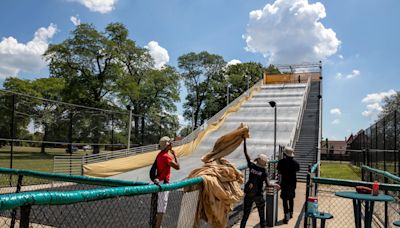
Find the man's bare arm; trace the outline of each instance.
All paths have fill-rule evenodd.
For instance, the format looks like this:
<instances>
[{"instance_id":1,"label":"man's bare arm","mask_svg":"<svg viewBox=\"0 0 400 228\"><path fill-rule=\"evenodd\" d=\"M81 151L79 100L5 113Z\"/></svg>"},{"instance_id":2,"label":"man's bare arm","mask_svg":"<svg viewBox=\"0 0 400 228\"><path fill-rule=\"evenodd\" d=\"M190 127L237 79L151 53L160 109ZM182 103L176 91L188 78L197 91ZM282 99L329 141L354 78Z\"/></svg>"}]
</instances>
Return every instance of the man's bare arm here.
<instances>
[{"instance_id":1,"label":"man's bare arm","mask_svg":"<svg viewBox=\"0 0 400 228\"><path fill-rule=\"evenodd\" d=\"M174 158L174 160L169 162L169 165L175 169L178 170L180 170L180 165L175 153L176 152L171 149L170 151L172 154Z\"/></svg>"}]
</instances>

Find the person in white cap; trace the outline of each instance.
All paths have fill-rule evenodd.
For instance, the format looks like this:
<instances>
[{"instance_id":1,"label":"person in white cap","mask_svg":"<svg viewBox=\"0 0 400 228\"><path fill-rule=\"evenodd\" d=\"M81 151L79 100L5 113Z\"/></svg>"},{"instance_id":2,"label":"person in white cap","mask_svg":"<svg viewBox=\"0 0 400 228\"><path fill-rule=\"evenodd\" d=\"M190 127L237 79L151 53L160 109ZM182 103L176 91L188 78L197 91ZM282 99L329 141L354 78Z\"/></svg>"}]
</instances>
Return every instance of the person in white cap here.
<instances>
[{"instance_id":1,"label":"person in white cap","mask_svg":"<svg viewBox=\"0 0 400 228\"><path fill-rule=\"evenodd\" d=\"M297 180L296 174L300 169L299 163L294 160L294 152L293 148L289 147L284 147L284 158L278 161L277 169L281 177L280 185L281 187L281 196L283 203L284 212L284 216L283 223L287 224L289 220L293 217L293 213L295 193Z\"/></svg>"},{"instance_id":2,"label":"person in white cap","mask_svg":"<svg viewBox=\"0 0 400 228\"><path fill-rule=\"evenodd\" d=\"M177 170L181 168L178 160L175 154L175 152L172 148L171 139L167 136L165 136L160 139L159 144L161 150L157 156L155 162L157 171L156 178L152 181L156 184L164 183L169 183L170 179L171 171L171 167ZM157 228L161 227L162 219L167 207L169 193L168 191L158 192L157 212L156 221L156 226Z\"/></svg>"},{"instance_id":3,"label":"person in white cap","mask_svg":"<svg viewBox=\"0 0 400 228\"><path fill-rule=\"evenodd\" d=\"M268 161L267 155L263 154L259 154L257 158L252 162L247 152L246 139L244 137L244 153L246 158L249 171L249 179L245 185L244 192L245 192L244 203L244 211L240 226L240 228L244 228L245 227L252 208L253 202L255 202L258 210L260 221L260 227L262 228L266 227L265 212L265 201L263 191L263 186L265 182L267 186L272 186L278 189L281 187L277 184L271 183L269 181L268 174L266 168Z\"/></svg>"}]
</instances>

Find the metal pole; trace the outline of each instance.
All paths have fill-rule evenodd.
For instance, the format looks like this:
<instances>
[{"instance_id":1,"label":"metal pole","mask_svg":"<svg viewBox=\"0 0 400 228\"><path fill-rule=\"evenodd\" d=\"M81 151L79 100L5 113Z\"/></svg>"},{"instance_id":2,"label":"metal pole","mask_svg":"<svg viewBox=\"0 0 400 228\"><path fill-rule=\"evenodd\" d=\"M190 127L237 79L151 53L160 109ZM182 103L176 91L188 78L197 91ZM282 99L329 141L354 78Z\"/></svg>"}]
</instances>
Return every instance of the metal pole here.
<instances>
[{"instance_id":1,"label":"metal pole","mask_svg":"<svg viewBox=\"0 0 400 228\"><path fill-rule=\"evenodd\" d=\"M277 107L275 104L274 111L274 160L276 160L276 143L277 127Z\"/></svg>"},{"instance_id":2,"label":"metal pole","mask_svg":"<svg viewBox=\"0 0 400 228\"><path fill-rule=\"evenodd\" d=\"M111 126L112 124L111 128L112 126L111 133L111 151L115 150L114 149L114 116L112 113L111 118Z\"/></svg>"},{"instance_id":3,"label":"metal pole","mask_svg":"<svg viewBox=\"0 0 400 228\"><path fill-rule=\"evenodd\" d=\"M194 105L193 103L192 110L192 133L194 130L194 125L195 127L194 118Z\"/></svg>"},{"instance_id":4,"label":"metal pole","mask_svg":"<svg viewBox=\"0 0 400 228\"><path fill-rule=\"evenodd\" d=\"M142 116L141 121L141 144L144 145L144 130L145 126L144 128L145 125L144 116Z\"/></svg>"},{"instance_id":5,"label":"metal pole","mask_svg":"<svg viewBox=\"0 0 400 228\"><path fill-rule=\"evenodd\" d=\"M130 148L131 131L132 123L132 109L129 109L129 116L128 131L127 147L127 153L129 152Z\"/></svg>"},{"instance_id":6,"label":"metal pole","mask_svg":"<svg viewBox=\"0 0 400 228\"><path fill-rule=\"evenodd\" d=\"M68 151L71 155L72 153L72 136L73 120L73 115L72 111L70 111L69 116L70 123L69 124L68 139L69 144L68 145Z\"/></svg>"},{"instance_id":7,"label":"metal pole","mask_svg":"<svg viewBox=\"0 0 400 228\"><path fill-rule=\"evenodd\" d=\"M307 228L308 226L308 218L307 214L308 210L308 197L310 196L311 178L310 174L311 172L311 165L308 165L308 170L306 180L306 195L304 206L305 210L304 217L304 228Z\"/></svg>"},{"instance_id":8,"label":"metal pole","mask_svg":"<svg viewBox=\"0 0 400 228\"><path fill-rule=\"evenodd\" d=\"M15 137L15 106L16 96L14 93L12 96L12 108L11 121L10 132L11 137L10 154L10 167L12 170L13 166L13 149L14 141L13 141ZM10 177L11 179L11 176ZM10 182L11 184L11 181Z\"/></svg>"}]
</instances>

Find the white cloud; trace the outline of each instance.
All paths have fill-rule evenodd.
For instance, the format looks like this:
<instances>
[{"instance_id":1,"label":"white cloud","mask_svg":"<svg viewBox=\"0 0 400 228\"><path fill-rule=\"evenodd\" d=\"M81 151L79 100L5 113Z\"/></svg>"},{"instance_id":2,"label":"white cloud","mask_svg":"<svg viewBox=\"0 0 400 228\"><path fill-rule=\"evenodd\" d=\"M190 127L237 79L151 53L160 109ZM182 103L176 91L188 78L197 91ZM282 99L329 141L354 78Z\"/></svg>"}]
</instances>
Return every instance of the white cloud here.
<instances>
[{"instance_id":1,"label":"white cloud","mask_svg":"<svg viewBox=\"0 0 400 228\"><path fill-rule=\"evenodd\" d=\"M344 59L343 55L339 55L337 56L341 59Z\"/></svg>"},{"instance_id":2,"label":"white cloud","mask_svg":"<svg viewBox=\"0 0 400 228\"><path fill-rule=\"evenodd\" d=\"M355 69L356 70L351 71L353 72L347 75L346 76L347 79L350 79L360 75L360 71Z\"/></svg>"},{"instance_id":3,"label":"white cloud","mask_svg":"<svg viewBox=\"0 0 400 228\"><path fill-rule=\"evenodd\" d=\"M49 39L51 39L57 31L57 26L51 23L47 28L41 27L36 31L32 40L25 44L23 43L19 43L16 38L12 37L3 37L0 43L0 78L4 78L10 76L15 76L21 71L37 73L43 68L46 67L46 64L42 58L43 53L48 49Z\"/></svg>"},{"instance_id":4,"label":"white cloud","mask_svg":"<svg viewBox=\"0 0 400 228\"><path fill-rule=\"evenodd\" d=\"M168 51L164 48L159 45L158 42L155 41L151 41L144 47L148 49L150 54L154 60L155 62L155 68L159 69L169 62L169 58Z\"/></svg>"},{"instance_id":5,"label":"white cloud","mask_svg":"<svg viewBox=\"0 0 400 228\"><path fill-rule=\"evenodd\" d=\"M340 74L340 72L336 74L336 79L340 80L343 79L351 79L355 77L360 75L362 73L359 70L355 69L353 70L352 71L352 72L344 76L341 72Z\"/></svg>"},{"instance_id":6,"label":"white cloud","mask_svg":"<svg viewBox=\"0 0 400 228\"><path fill-rule=\"evenodd\" d=\"M79 20L78 16L74 17L76 16L72 16L71 15L70 20L75 26L77 26L81 24L80 18Z\"/></svg>"},{"instance_id":7,"label":"white cloud","mask_svg":"<svg viewBox=\"0 0 400 228\"><path fill-rule=\"evenodd\" d=\"M324 5L319 2L310 5L307 0L276 0L273 4L268 4L262 9L251 11L249 15L249 22L247 26L246 32L243 36L247 44L246 50L253 52L260 52L272 63L294 63L323 60L336 53L341 41L336 37L336 33L331 29L324 27L320 20L326 17Z\"/></svg>"},{"instance_id":8,"label":"white cloud","mask_svg":"<svg viewBox=\"0 0 400 228\"><path fill-rule=\"evenodd\" d=\"M339 119L335 119L332 121L332 125L336 125L340 123L340 120Z\"/></svg>"},{"instance_id":9,"label":"white cloud","mask_svg":"<svg viewBox=\"0 0 400 228\"><path fill-rule=\"evenodd\" d=\"M375 93L369 94L365 97L362 100L363 103L378 103L382 101L385 97L389 97L396 94L396 91L393 89L391 89L386 92Z\"/></svg>"},{"instance_id":10,"label":"white cloud","mask_svg":"<svg viewBox=\"0 0 400 228\"><path fill-rule=\"evenodd\" d=\"M103 14L111 12L115 7L117 0L76 0L74 1L78 2L88 8L90 11L102 13Z\"/></svg>"},{"instance_id":11,"label":"white cloud","mask_svg":"<svg viewBox=\"0 0 400 228\"><path fill-rule=\"evenodd\" d=\"M366 105L366 110L364 110L361 114L366 117L374 117L380 113L383 109L382 108L381 103L385 97L389 97L396 94L396 91L392 89L389 90L385 92L375 93L369 94L365 97L362 99L362 103L365 103Z\"/></svg>"},{"instance_id":12,"label":"white cloud","mask_svg":"<svg viewBox=\"0 0 400 228\"><path fill-rule=\"evenodd\" d=\"M335 109L331 109L330 112L332 115L341 115L342 114L340 109L338 108L333 108Z\"/></svg>"},{"instance_id":13,"label":"white cloud","mask_svg":"<svg viewBox=\"0 0 400 228\"><path fill-rule=\"evenodd\" d=\"M241 61L236 59L234 59L230 60L227 64L227 66L232 65L234 65L242 63Z\"/></svg>"}]
</instances>

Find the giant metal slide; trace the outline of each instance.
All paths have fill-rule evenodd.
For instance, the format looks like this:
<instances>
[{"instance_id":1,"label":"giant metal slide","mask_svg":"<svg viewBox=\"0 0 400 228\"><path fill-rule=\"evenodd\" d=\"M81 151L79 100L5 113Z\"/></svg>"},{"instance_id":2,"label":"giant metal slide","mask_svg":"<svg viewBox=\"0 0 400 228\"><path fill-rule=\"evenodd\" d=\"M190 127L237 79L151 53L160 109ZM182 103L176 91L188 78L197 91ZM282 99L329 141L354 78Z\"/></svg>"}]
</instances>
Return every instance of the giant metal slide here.
<instances>
[{"instance_id":1,"label":"giant metal slide","mask_svg":"<svg viewBox=\"0 0 400 228\"><path fill-rule=\"evenodd\" d=\"M205 137L191 154L180 158L181 169L179 171L173 170L171 176L171 181L177 181L185 178L194 169L202 166L201 157L212 149L217 139L223 135L239 127L241 122L249 126L250 137L247 141L247 148L250 156L253 160L260 153L266 153L268 157L273 158L274 148L274 124L275 112L274 108L270 106L269 101L276 101L277 124L276 133L276 145L283 145L281 146L291 145L295 138L296 133L299 129L301 119L304 105L306 101L309 82L307 83L298 83L263 85L252 97L241 105L238 111L227 115L222 125L216 130L211 132ZM117 179L149 182L149 166L145 167L111 177ZM246 164L242 145L225 158L238 166Z\"/></svg>"}]
</instances>

